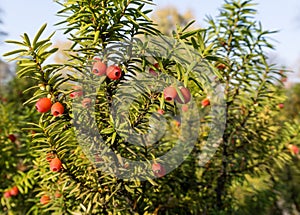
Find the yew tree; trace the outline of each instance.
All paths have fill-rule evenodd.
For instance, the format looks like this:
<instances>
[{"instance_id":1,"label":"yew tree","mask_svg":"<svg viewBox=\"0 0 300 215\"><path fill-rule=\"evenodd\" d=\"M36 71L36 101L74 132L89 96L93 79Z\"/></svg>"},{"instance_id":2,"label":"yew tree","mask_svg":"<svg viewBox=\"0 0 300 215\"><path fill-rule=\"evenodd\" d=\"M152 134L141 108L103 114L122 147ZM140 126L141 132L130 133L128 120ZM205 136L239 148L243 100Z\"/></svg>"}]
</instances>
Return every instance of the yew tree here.
<instances>
[{"instance_id":1,"label":"yew tree","mask_svg":"<svg viewBox=\"0 0 300 215\"><path fill-rule=\"evenodd\" d=\"M62 9L56 13L62 18L59 25L71 44L71 48L65 51L68 61L64 63L51 63L51 58L58 50L52 43L52 35L44 37L45 23L33 38L24 33L19 41L6 41L19 47L5 54L18 63L17 77L22 80L31 80L32 85L24 88L32 93L23 104L26 109L22 131L30 131L30 135L21 142L25 146L26 168L16 171L12 160L6 165L12 165L6 174L5 185L1 190L3 194L16 185L18 189L18 195L3 196L1 200L2 210L7 213L48 214L229 214L240 210L241 204L234 191L251 177L268 175L268 183L273 184L274 171L284 166L291 158L288 148L288 140L292 134L288 130L290 125L280 118L281 110L277 105L285 100L281 79L285 74L279 66L270 64L267 57L268 49L273 49L273 45L269 43L269 37L274 32L265 30L255 18L256 10L252 1L229 0L221 7L219 16L207 19L208 28L189 28L194 22L189 23L184 27L178 27L171 36L163 35L149 17L155 2L147 0L57 0ZM1 156L13 155L16 147L0 151ZM270 196L276 204L277 194L270 188ZM6 138L0 138L1 145L10 143Z\"/></svg>"}]
</instances>

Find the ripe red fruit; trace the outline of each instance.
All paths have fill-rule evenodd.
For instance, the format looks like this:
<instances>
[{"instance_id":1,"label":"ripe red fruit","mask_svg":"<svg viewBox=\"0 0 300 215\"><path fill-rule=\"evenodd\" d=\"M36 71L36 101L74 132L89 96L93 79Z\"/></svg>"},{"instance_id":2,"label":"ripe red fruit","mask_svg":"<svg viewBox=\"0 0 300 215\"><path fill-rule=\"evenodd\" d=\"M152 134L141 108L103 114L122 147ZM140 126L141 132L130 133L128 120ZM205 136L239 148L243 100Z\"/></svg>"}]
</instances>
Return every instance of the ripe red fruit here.
<instances>
[{"instance_id":1,"label":"ripe red fruit","mask_svg":"<svg viewBox=\"0 0 300 215\"><path fill-rule=\"evenodd\" d=\"M75 99L73 98L77 98L83 95L83 92L81 91L74 91L76 92L72 92L70 95L70 98Z\"/></svg>"},{"instance_id":2,"label":"ripe red fruit","mask_svg":"<svg viewBox=\"0 0 300 215\"><path fill-rule=\"evenodd\" d=\"M11 141L11 142L15 142L17 138L16 137L14 134L9 134L8 137Z\"/></svg>"},{"instance_id":3,"label":"ripe red fruit","mask_svg":"<svg viewBox=\"0 0 300 215\"><path fill-rule=\"evenodd\" d=\"M165 88L163 92L165 100L167 101L171 101L176 98L177 94L177 92L175 88L171 86L170 86L166 88Z\"/></svg>"},{"instance_id":4,"label":"ripe red fruit","mask_svg":"<svg viewBox=\"0 0 300 215\"><path fill-rule=\"evenodd\" d=\"M106 70L107 68L106 64L101 61L100 58L94 58L95 62L93 64L92 71L95 75L100 76L104 75L106 74Z\"/></svg>"},{"instance_id":5,"label":"ripe red fruit","mask_svg":"<svg viewBox=\"0 0 300 215\"><path fill-rule=\"evenodd\" d=\"M180 121L176 120L174 120L174 123L176 127L180 127L181 123Z\"/></svg>"},{"instance_id":6,"label":"ripe red fruit","mask_svg":"<svg viewBox=\"0 0 300 215\"><path fill-rule=\"evenodd\" d=\"M208 98L204 98L206 99L203 99L201 103L202 103L202 107L206 107L206 106L210 105L210 100Z\"/></svg>"},{"instance_id":7,"label":"ripe red fruit","mask_svg":"<svg viewBox=\"0 0 300 215\"><path fill-rule=\"evenodd\" d=\"M188 110L188 105L183 105L182 107L182 111L185 112L189 111Z\"/></svg>"},{"instance_id":8,"label":"ripe red fruit","mask_svg":"<svg viewBox=\"0 0 300 215\"><path fill-rule=\"evenodd\" d=\"M54 195L56 198L60 198L62 195L58 190Z\"/></svg>"},{"instance_id":9,"label":"ripe red fruit","mask_svg":"<svg viewBox=\"0 0 300 215\"><path fill-rule=\"evenodd\" d=\"M117 80L121 77L122 73L121 69L119 69L121 68L115 65L112 65L108 67L106 71L106 75L109 76L107 77L113 80Z\"/></svg>"},{"instance_id":10,"label":"ripe red fruit","mask_svg":"<svg viewBox=\"0 0 300 215\"><path fill-rule=\"evenodd\" d=\"M217 66L218 69L220 70L224 70L226 67L226 65L221 63L220 62Z\"/></svg>"},{"instance_id":11,"label":"ripe red fruit","mask_svg":"<svg viewBox=\"0 0 300 215\"><path fill-rule=\"evenodd\" d=\"M51 160L50 165L50 170L53 172L59 172L61 170L62 166L61 160L59 158L55 158Z\"/></svg>"},{"instance_id":12,"label":"ripe red fruit","mask_svg":"<svg viewBox=\"0 0 300 215\"><path fill-rule=\"evenodd\" d=\"M299 153L299 149L296 145L290 144L289 143L288 147L291 152L291 153L295 155Z\"/></svg>"},{"instance_id":13,"label":"ripe red fruit","mask_svg":"<svg viewBox=\"0 0 300 215\"><path fill-rule=\"evenodd\" d=\"M158 113L161 115L162 115L166 112L164 110L160 109L158 109L157 112Z\"/></svg>"},{"instance_id":14,"label":"ripe red fruit","mask_svg":"<svg viewBox=\"0 0 300 215\"><path fill-rule=\"evenodd\" d=\"M83 94L82 88L79 86L73 86L73 89L75 89L75 91L71 93L70 94L70 98L74 99L75 98L81 97Z\"/></svg>"},{"instance_id":15,"label":"ripe red fruit","mask_svg":"<svg viewBox=\"0 0 300 215\"><path fill-rule=\"evenodd\" d=\"M51 110L52 115L57 116L58 116L64 113L64 107L60 102L56 102L56 103L52 105Z\"/></svg>"},{"instance_id":16,"label":"ripe red fruit","mask_svg":"<svg viewBox=\"0 0 300 215\"><path fill-rule=\"evenodd\" d=\"M155 76L158 76L157 72L153 69L151 67L149 70L149 73ZM157 63L156 62L153 66L158 69L159 69L159 64Z\"/></svg>"},{"instance_id":17,"label":"ripe red fruit","mask_svg":"<svg viewBox=\"0 0 300 215\"><path fill-rule=\"evenodd\" d=\"M50 201L50 197L47 195L43 195L40 199L40 203L44 205L48 204Z\"/></svg>"},{"instance_id":18,"label":"ripe red fruit","mask_svg":"<svg viewBox=\"0 0 300 215\"><path fill-rule=\"evenodd\" d=\"M278 106L280 109L284 108L284 104L283 103L279 103L281 104L278 104Z\"/></svg>"},{"instance_id":19,"label":"ripe red fruit","mask_svg":"<svg viewBox=\"0 0 300 215\"><path fill-rule=\"evenodd\" d=\"M19 191L17 186L15 186L11 188L10 193L11 196L15 196L18 195Z\"/></svg>"},{"instance_id":20,"label":"ripe red fruit","mask_svg":"<svg viewBox=\"0 0 300 215\"><path fill-rule=\"evenodd\" d=\"M5 199L6 198L10 198L11 196L11 195L10 191L6 191L4 194Z\"/></svg>"},{"instance_id":21,"label":"ripe red fruit","mask_svg":"<svg viewBox=\"0 0 300 215\"><path fill-rule=\"evenodd\" d=\"M37 102L35 106L38 112L43 113L47 112L51 109L52 103L50 99L46 97L44 98L40 98Z\"/></svg>"},{"instance_id":22,"label":"ripe red fruit","mask_svg":"<svg viewBox=\"0 0 300 215\"><path fill-rule=\"evenodd\" d=\"M81 103L82 103L82 106L86 108L90 107L92 99L91 101L91 98L84 98Z\"/></svg>"},{"instance_id":23,"label":"ripe red fruit","mask_svg":"<svg viewBox=\"0 0 300 215\"><path fill-rule=\"evenodd\" d=\"M155 172L160 171L162 166L160 163L153 163L152 166L152 171Z\"/></svg>"},{"instance_id":24,"label":"ripe red fruit","mask_svg":"<svg viewBox=\"0 0 300 215\"><path fill-rule=\"evenodd\" d=\"M159 163L153 163L152 166L152 170L155 176L157 177L161 177L165 175L166 173L166 171L164 167Z\"/></svg>"},{"instance_id":25,"label":"ripe red fruit","mask_svg":"<svg viewBox=\"0 0 300 215\"><path fill-rule=\"evenodd\" d=\"M181 100L178 94L175 99L177 99L175 100L181 104L185 104L189 102L191 98L191 96L190 91L188 89L184 87L181 87L179 88L183 97L184 101Z\"/></svg>"}]
</instances>

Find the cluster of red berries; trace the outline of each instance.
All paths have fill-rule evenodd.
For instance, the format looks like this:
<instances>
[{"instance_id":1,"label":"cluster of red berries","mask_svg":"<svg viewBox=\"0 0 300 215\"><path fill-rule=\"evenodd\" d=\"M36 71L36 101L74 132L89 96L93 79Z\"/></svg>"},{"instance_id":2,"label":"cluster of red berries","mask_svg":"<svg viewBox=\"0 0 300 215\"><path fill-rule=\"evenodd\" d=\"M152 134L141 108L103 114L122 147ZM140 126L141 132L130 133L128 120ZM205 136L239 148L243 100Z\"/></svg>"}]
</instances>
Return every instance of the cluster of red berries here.
<instances>
[{"instance_id":1,"label":"cluster of red berries","mask_svg":"<svg viewBox=\"0 0 300 215\"><path fill-rule=\"evenodd\" d=\"M165 88L163 92L165 100L168 101L172 101L174 100L181 104L186 104L190 101L191 97L190 90L184 87L179 87L180 93L181 91L182 99L178 94L176 88L172 86L168 86L170 87ZM206 106L210 105L210 101L209 98L206 98L201 101L202 107L206 107ZM183 111L187 111L187 106L183 106Z\"/></svg>"},{"instance_id":2,"label":"cluster of red berries","mask_svg":"<svg viewBox=\"0 0 300 215\"><path fill-rule=\"evenodd\" d=\"M13 187L5 192L4 195L5 198L8 198L12 196L17 196L19 192L19 190L17 186L13 186Z\"/></svg>"},{"instance_id":3,"label":"cluster of red berries","mask_svg":"<svg viewBox=\"0 0 300 215\"><path fill-rule=\"evenodd\" d=\"M165 88L163 92L164 98L167 102L175 101L181 104L183 104L181 108L183 112L187 112L188 111L188 107L187 103L189 103L191 99L191 95L189 89L185 87L179 87L179 88L181 95L180 97L175 87L171 86L169 86ZM210 105L210 101L209 98L206 98L201 101L202 107L205 107ZM158 114L162 115L166 112L164 110L160 109L158 109L157 112ZM177 120L174 121L176 127L179 127L181 123Z\"/></svg>"},{"instance_id":4,"label":"cluster of red berries","mask_svg":"<svg viewBox=\"0 0 300 215\"><path fill-rule=\"evenodd\" d=\"M179 89L182 95L183 99L183 101L180 97L177 92L176 88L172 86L168 86L170 87L165 88L163 92L165 100L168 101L172 101L174 100L181 104L185 104L189 102L191 98L191 96L190 92L187 88L183 87L180 87Z\"/></svg>"},{"instance_id":5,"label":"cluster of red berries","mask_svg":"<svg viewBox=\"0 0 300 215\"><path fill-rule=\"evenodd\" d=\"M63 114L64 112L64 106L59 102L55 102L57 103L52 104L52 102L49 98L45 97L44 98L40 98L37 102L35 106L38 112L43 113L45 113L51 110L52 115L55 116L59 116Z\"/></svg>"},{"instance_id":6,"label":"cluster of red berries","mask_svg":"<svg viewBox=\"0 0 300 215\"><path fill-rule=\"evenodd\" d=\"M96 57L94 59L95 62L93 63L92 72L94 74L98 76L101 76L106 75L109 79L113 80L117 80L121 78L122 74L122 72L119 66L113 65L107 67L105 63L102 62L100 58Z\"/></svg>"},{"instance_id":7,"label":"cluster of red berries","mask_svg":"<svg viewBox=\"0 0 300 215\"><path fill-rule=\"evenodd\" d=\"M74 99L83 96L83 92L81 87L77 86L73 86L73 89L77 90L75 91L70 94L70 98ZM91 98L85 97L87 98L83 98L81 102L83 107L86 108L90 107L92 100Z\"/></svg>"},{"instance_id":8,"label":"cluster of red berries","mask_svg":"<svg viewBox=\"0 0 300 215\"><path fill-rule=\"evenodd\" d=\"M73 88L75 91L70 94L70 98L73 99L80 97L83 95L82 87L78 86L73 86Z\"/></svg>"}]
</instances>

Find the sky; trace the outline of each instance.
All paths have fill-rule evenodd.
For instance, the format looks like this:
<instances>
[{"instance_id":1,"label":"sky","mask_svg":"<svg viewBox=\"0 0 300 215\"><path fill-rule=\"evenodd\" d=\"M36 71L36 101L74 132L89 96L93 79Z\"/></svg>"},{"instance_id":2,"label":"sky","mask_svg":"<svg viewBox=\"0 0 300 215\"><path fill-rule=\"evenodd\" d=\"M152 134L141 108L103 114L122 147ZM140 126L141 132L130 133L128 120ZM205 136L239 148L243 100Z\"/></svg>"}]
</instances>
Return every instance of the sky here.
<instances>
[{"instance_id":1,"label":"sky","mask_svg":"<svg viewBox=\"0 0 300 215\"><path fill-rule=\"evenodd\" d=\"M295 71L298 71L300 67L300 0L288 0L284 1L280 0L256 0L258 13L257 18L262 24L265 30L279 30L278 33L272 36L276 50L271 54L276 57L278 64L282 64ZM4 39L20 40L20 35L27 32L32 38L35 34L44 23L49 24L44 35L48 35L54 31L57 31L54 40L60 40L64 37L58 27L53 25L62 19L55 15L57 11L62 8L58 4L53 2L53 0L1 0L0 7L2 10L0 18L3 22L0 29L8 33ZM218 10L225 0L153 0L156 5L153 9L161 7L167 7L171 5L176 7L183 13L188 10L192 11L197 21L198 25L206 27L205 19L207 15L214 17L218 14ZM0 45L0 55L6 52L14 49L14 46L2 43Z\"/></svg>"}]
</instances>

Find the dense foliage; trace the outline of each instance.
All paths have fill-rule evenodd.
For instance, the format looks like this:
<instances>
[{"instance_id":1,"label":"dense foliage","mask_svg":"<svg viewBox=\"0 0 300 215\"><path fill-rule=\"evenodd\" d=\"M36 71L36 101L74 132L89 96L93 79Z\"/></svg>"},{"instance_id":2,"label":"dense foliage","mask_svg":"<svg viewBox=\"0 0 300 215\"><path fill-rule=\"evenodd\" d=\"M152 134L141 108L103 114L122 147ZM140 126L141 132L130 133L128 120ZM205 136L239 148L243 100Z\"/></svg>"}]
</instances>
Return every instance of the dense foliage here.
<instances>
[{"instance_id":1,"label":"dense foliage","mask_svg":"<svg viewBox=\"0 0 300 215\"><path fill-rule=\"evenodd\" d=\"M267 50L274 48L267 38L274 32L266 31L255 19L256 10L251 0L243 1L233 0L225 2L216 18L207 18L208 28L188 30L191 23L174 31L171 37L165 37L156 27L148 16L152 10L147 9L152 0L68 0L56 2L63 8L57 14L63 18L61 24L72 45L70 49L65 51L69 59L66 63L49 63L49 59L58 49L52 46L51 36L41 39L46 25L42 26L33 39L24 34L21 41L6 41L19 47L15 50L5 54L17 62L17 78L11 83L11 90L3 94L9 101L1 101L0 143L1 181L1 210L7 214L135 214L251 214L259 208L262 214L273 213L282 209L278 202L284 197L279 194L278 173L290 165L297 153L291 146L298 143L293 141L298 135L298 122L292 122L282 117L283 111L281 105L286 100L281 79L285 77L285 72L280 67L268 63ZM263 184L253 193L247 193L252 183ZM161 155L170 153L175 148L174 156L165 158ZM11 191L15 185L18 189L17 195ZM264 181L255 182L259 178Z\"/></svg>"}]
</instances>

